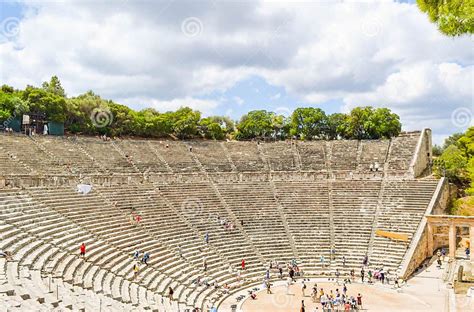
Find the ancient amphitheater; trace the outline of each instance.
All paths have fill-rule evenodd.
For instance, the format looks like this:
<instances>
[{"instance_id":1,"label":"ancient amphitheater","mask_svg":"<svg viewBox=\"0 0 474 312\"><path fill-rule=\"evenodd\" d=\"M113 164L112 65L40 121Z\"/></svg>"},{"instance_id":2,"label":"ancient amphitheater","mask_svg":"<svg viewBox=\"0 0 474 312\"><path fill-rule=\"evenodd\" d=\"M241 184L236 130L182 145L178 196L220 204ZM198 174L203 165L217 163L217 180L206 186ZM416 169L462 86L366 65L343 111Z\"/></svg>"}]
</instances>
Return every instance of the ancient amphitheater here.
<instances>
[{"instance_id":1,"label":"ancient amphitheater","mask_svg":"<svg viewBox=\"0 0 474 312\"><path fill-rule=\"evenodd\" d=\"M346 275L352 268L358 273L366 254L372 267L382 266L393 276L408 277L426 255L419 239L427 226L422 217L435 208L444 180L435 180L427 174L431 157L431 131L403 133L392 140L285 142L259 142L162 141L130 139L105 141L98 138L0 135L0 250L12 252L12 260L0 259L0 309L30 311L44 310L127 311L184 311L197 307L205 309L233 299L238 291L260 285L270 260L285 264L295 259L307 277L328 276L338 270ZM137 250L150 252L150 261L135 273L133 254ZM408 242L377 235L378 230L408 235ZM77 184L93 185L91 192L85 195L77 192ZM81 242L87 245L87 256L83 259L78 252ZM218 223L217 218L231 222L234 229L226 229ZM130 222L132 213L141 217L141 222ZM170 286L174 291L172 301L167 297ZM230 292L221 288L225 283L231 287ZM242 258L246 263L246 270L241 270ZM198 279L212 285L196 283ZM202 269L205 260L208 270ZM207 232L209 243L204 242Z\"/></svg>"}]
</instances>

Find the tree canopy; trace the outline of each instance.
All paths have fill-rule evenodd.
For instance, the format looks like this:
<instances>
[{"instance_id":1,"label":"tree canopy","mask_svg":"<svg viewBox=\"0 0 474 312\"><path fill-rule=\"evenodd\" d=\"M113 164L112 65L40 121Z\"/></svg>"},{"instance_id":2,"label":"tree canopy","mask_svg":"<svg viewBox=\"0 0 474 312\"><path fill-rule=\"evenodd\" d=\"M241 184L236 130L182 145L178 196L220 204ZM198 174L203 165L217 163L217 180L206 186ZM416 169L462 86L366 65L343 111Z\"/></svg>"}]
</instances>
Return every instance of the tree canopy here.
<instances>
[{"instance_id":1,"label":"tree canopy","mask_svg":"<svg viewBox=\"0 0 474 312\"><path fill-rule=\"evenodd\" d=\"M53 76L48 82L44 82L41 87L28 86L23 90L15 90L12 86L2 85L0 92L0 122L6 123L13 118L20 118L23 113L36 113L45 115L48 121L64 122L66 132L90 135L129 136L154 137L156 138L172 136L179 139L202 138L221 140L228 138L242 140L248 140L261 138L277 140L296 138L304 140L327 139L369 139L388 138L398 135L401 129L399 117L386 108L357 107L347 114L342 113L326 114L321 108L305 107L296 108L289 117L265 110L255 110L243 115L237 123L225 116L215 116L203 117L199 111L183 106L175 111L160 112L152 108L136 111L126 106L102 98L92 91L73 97L68 97L57 76Z\"/></svg>"},{"instance_id":2,"label":"tree canopy","mask_svg":"<svg viewBox=\"0 0 474 312\"><path fill-rule=\"evenodd\" d=\"M434 172L439 176L445 176L452 182L458 185L462 189L466 189L467 194L474 195L474 127L470 127L464 134L455 134L446 139L444 145L444 149L442 153L434 162Z\"/></svg>"},{"instance_id":3,"label":"tree canopy","mask_svg":"<svg viewBox=\"0 0 474 312\"><path fill-rule=\"evenodd\" d=\"M420 10L428 15L430 21L437 24L439 30L443 33L450 36L459 36L465 34L474 34L474 0L417 0L417 4Z\"/></svg>"}]
</instances>

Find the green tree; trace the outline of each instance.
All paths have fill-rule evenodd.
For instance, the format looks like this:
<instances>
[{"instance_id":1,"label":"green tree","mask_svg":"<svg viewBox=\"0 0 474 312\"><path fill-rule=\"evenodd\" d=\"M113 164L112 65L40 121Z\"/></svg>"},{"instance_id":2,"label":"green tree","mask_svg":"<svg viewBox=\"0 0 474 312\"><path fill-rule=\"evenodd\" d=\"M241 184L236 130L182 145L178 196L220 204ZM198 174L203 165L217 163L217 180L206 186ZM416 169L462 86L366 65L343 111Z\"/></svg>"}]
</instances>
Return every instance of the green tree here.
<instances>
[{"instance_id":1,"label":"green tree","mask_svg":"<svg viewBox=\"0 0 474 312\"><path fill-rule=\"evenodd\" d=\"M461 185L465 183L467 178L466 173L467 160L465 156L459 148L454 145L450 145L443 153L441 156L436 159L434 165L435 173L439 176L446 176L449 180L453 182Z\"/></svg>"},{"instance_id":2,"label":"green tree","mask_svg":"<svg viewBox=\"0 0 474 312\"><path fill-rule=\"evenodd\" d=\"M417 4L420 10L428 15L430 21L437 24L439 30L443 33L450 36L459 36L465 34L474 34L474 0L417 0Z\"/></svg>"},{"instance_id":3,"label":"green tree","mask_svg":"<svg viewBox=\"0 0 474 312\"><path fill-rule=\"evenodd\" d=\"M91 91L85 93L76 97L67 99L66 102L66 112L65 129L70 132L74 133L95 134L100 133L93 122L94 116L94 112L108 110L108 102ZM105 129L101 132L105 134Z\"/></svg>"},{"instance_id":4,"label":"green tree","mask_svg":"<svg viewBox=\"0 0 474 312\"><path fill-rule=\"evenodd\" d=\"M210 139L219 140L225 139L227 135L232 133L234 130L234 123L230 118L221 116L213 116L201 119L199 126L201 134L206 138Z\"/></svg>"},{"instance_id":5,"label":"green tree","mask_svg":"<svg viewBox=\"0 0 474 312\"><path fill-rule=\"evenodd\" d=\"M344 138L348 137L348 129L347 131L349 120L349 116L345 114L341 113L333 113L327 117L327 122L324 131L324 137L327 139L332 140L340 138Z\"/></svg>"},{"instance_id":6,"label":"green tree","mask_svg":"<svg viewBox=\"0 0 474 312\"><path fill-rule=\"evenodd\" d=\"M436 144L434 146L433 144L432 150L433 156L437 157L441 155L443 151L443 148L440 146Z\"/></svg>"},{"instance_id":7,"label":"green tree","mask_svg":"<svg viewBox=\"0 0 474 312\"><path fill-rule=\"evenodd\" d=\"M346 128L346 138L351 139L358 139L358 140L371 138L371 133L374 126L370 123L372 123L371 116L373 112L373 108L368 106L369 107L357 107L351 110Z\"/></svg>"},{"instance_id":8,"label":"green tree","mask_svg":"<svg viewBox=\"0 0 474 312\"><path fill-rule=\"evenodd\" d=\"M201 116L200 111L195 111L188 107L182 107L172 114L173 122L172 128L173 132L177 137L181 139L190 138L198 134L198 127Z\"/></svg>"},{"instance_id":9,"label":"green tree","mask_svg":"<svg viewBox=\"0 0 474 312\"><path fill-rule=\"evenodd\" d=\"M308 107L306 108L298 108L294 110L291 116L290 130L290 134L298 136L305 140L310 140L321 137L324 132L326 128L327 122L327 117L324 111L319 108Z\"/></svg>"},{"instance_id":10,"label":"green tree","mask_svg":"<svg viewBox=\"0 0 474 312\"><path fill-rule=\"evenodd\" d=\"M451 145L457 145L457 141L463 136L463 133L455 133L453 134L447 138L445 140L443 144L442 149L443 151L448 147Z\"/></svg>"},{"instance_id":11,"label":"green tree","mask_svg":"<svg viewBox=\"0 0 474 312\"><path fill-rule=\"evenodd\" d=\"M17 95L13 93L8 92L0 91L0 120L2 123L10 119L15 117L20 116L24 113L28 112L29 109L28 104ZM4 126L8 126L8 122L7 124Z\"/></svg>"},{"instance_id":12,"label":"green tree","mask_svg":"<svg viewBox=\"0 0 474 312\"><path fill-rule=\"evenodd\" d=\"M28 86L23 93L23 99L29 103L30 112L35 113L45 113L47 119L51 121L62 122L66 121L66 100L62 97L48 91Z\"/></svg>"},{"instance_id":13,"label":"green tree","mask_svg":"<svg viewBox=\"0 0 474 312\"><path fill-rule=\"evenodd\" d=\"M387 108L377 108L372 111L366 124L366 130L369 134L369 139L389 138L393 137L398 136L401 130L401 123L398 115L391 112L391 110Z\"/></svg>"},{"instance_id":14,"label":"green tree","mask_svg":"<svg viewBox=\"0 0 474 312\"><path fill-rule=\"evenodd\" d=\"M47 82L43 82L42 86L43 90L54 94L64 98L66 97L65 90L64 90L58 77L56 76L52 76L49 83Z\"/></svg>"},{"instance_id":15,"label":"green tree","mask_svg":"<svg viewBox=\"0 0 474 312\"><path fill-rule=\"evenodd\" d=\"M10 93L10 94L14 93L15 89L14 91L14 88L5 84L3 86L2 84L1 91L5 93Z\"/></svg>"},{"instance_id":16,"label":"green tree","mask_svg":"<svg viewBox=\"0 0 474 312\"><path fill-rule=\"evenodd\" d=\"M237 126L238 131L236 135L236 139L243 140L257 138L261 138L270 137L274 135L274 130L273 123L275 114L273 112L269 112L265 110L255 110L250 112L243 116Z\"/></svg>"},{"instance_id":17,"label":"green tree","mask_svg":"<svg viewBox=\"0 0 474 312\"><path fill-rule=\"evenodd\" d=\"M474 127L470 127L464 134L456 133L447 138L444 143L445 148L442 154L434 161L434 171L439 176L446 174L450 181L458 185L461 189L465 189L468 194L474 194Z\"/></svg>"}]
</instances>

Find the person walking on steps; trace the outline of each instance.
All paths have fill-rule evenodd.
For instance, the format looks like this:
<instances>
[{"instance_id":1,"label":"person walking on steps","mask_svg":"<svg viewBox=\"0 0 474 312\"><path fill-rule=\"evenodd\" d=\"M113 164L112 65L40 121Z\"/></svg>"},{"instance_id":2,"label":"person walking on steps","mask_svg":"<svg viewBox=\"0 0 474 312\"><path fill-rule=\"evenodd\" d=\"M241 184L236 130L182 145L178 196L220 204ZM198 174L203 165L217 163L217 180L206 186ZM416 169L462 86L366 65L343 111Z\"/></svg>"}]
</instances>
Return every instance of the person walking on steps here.
<instances>
[{"instance_id":1,"label":"person walking on steps","mask_svg":"<svg viewBox=\"0 0 474 312\"><path fill-rule=\"evenodd\" d=\"M86 247L84 243L82 243L80 247L80 254L84 259L86 252Z\"/></svg>"}]
</instances>

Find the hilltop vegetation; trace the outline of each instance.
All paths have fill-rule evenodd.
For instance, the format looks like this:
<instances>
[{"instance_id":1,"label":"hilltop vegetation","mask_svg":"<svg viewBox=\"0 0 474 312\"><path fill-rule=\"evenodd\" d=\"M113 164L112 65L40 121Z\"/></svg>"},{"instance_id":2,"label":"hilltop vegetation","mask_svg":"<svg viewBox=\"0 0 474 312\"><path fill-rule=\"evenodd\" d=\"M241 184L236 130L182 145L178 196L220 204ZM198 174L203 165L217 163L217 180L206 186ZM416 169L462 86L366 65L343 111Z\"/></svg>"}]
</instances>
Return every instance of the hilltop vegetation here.
<instances>
[{"instance_id":1,"label":"hilltop vegetation","mask_svg":"<svg viewBox=\"0 0 474 312\"><path fill-rule=\"evenodd\" d=\"M327 115L321 108L307 107L298 108L288 117L264 110L249 111L236 122L225 116L202 117L201 112L186 107L186 103L176 111L159 112L152 108L136 111L128 107L103 98L91 91L75 97L68 98L58 78L54 75L49 82L44 82L41 87L28 86L22 91L3 84L0 93L0 122L6 125L12 119L28 113L43 114L47 120L64 123L67 132L94 135L154 137L158 138L172 136L182 139L193 138L204 138L220 140L227 138L242 140L248 140L257 138L284 139L292 137L305 140L322 139L369 139L388 138L398 135L401 130L400 117L386 108L356 107L348 114L336 113ZM98 122L96 118L103 119Z\"/></svg>"},{"instance_id":2,"label":"hilltop vegetation","mask_svg":"<svg viewBox=\"0 0 474 312\"><path fill-rule=\"evenodd\" d=\"M455 200L452 205L451 210L452 214L469 215L474 215L474 127L470 127L465 133L456 133L446 139L442 148L438 147L440 149L441 155L434 160L434 172L438 177L445 176L453 183L459 187L459 199Z\"/></svg>"}]
</instances>

